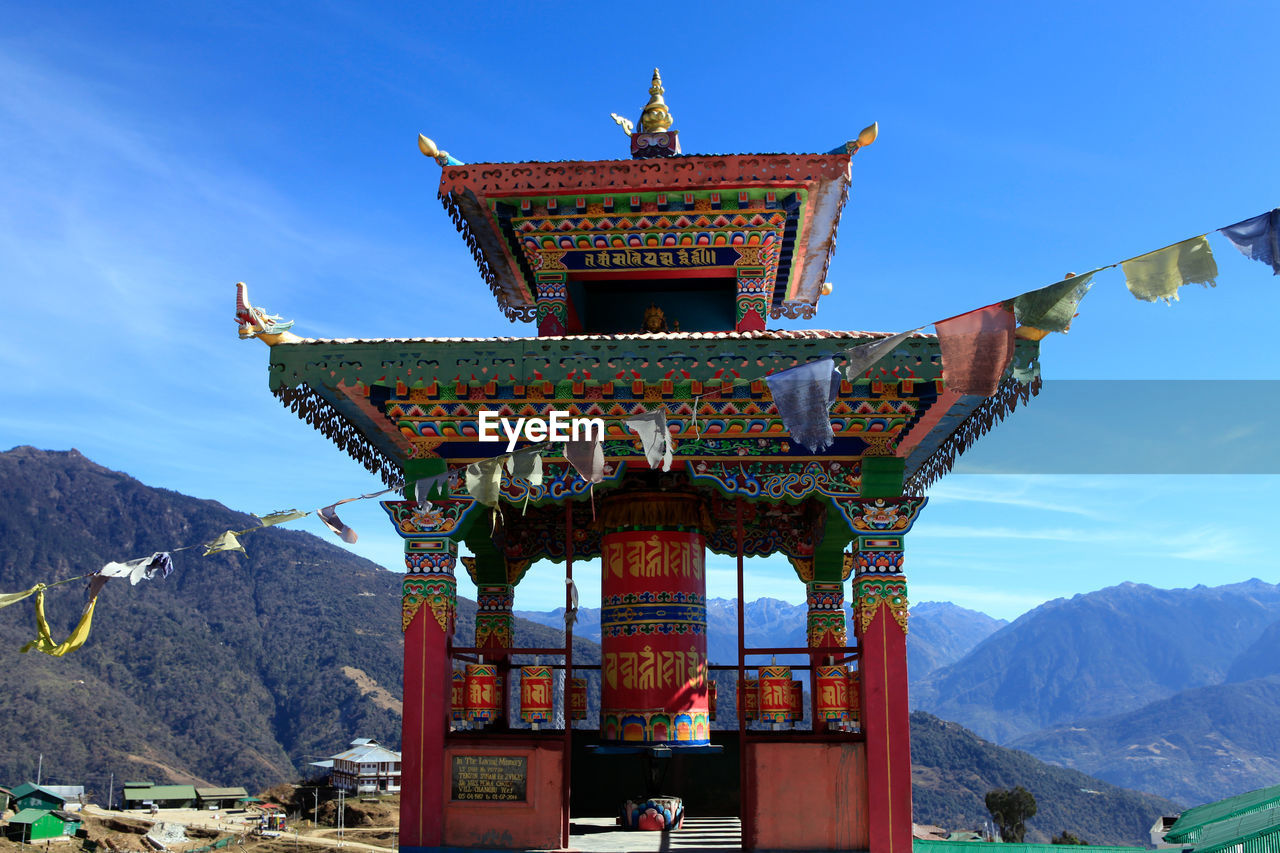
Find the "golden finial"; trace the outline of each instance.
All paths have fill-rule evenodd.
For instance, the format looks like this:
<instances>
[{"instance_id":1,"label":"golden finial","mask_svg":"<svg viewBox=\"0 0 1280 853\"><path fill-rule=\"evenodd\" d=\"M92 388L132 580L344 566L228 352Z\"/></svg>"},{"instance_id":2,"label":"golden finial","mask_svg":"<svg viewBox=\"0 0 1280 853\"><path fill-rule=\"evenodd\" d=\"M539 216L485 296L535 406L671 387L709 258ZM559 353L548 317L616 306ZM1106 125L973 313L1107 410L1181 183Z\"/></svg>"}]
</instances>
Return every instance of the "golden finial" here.
<instances>
[{"instance_id":1,"label":"golden finial","mask_svg":"<svg viewBox=\"0 0 1280 853\"><path fill-rule=\"evenodd\" d=\"M424 155L437 161L441 166L454 165L462 165L462 162L453 157L446 151L440 150L434 141L420 133L418 137L418 146L420 150Z\"/></svg>"},{"instance_id":2,"label":"golden finial","mask_svg":"<svg viewBox=\"0 0 1280 853\"><path fill-rule=\"evenodd\" d=\"M667 131L673 125L673 119L663 99L664 90L658 68L655 68L649 92L650 96L649 102L644 107L640 120L640 130L647 133L662 132Z\"/></svg>"}]
</instances>

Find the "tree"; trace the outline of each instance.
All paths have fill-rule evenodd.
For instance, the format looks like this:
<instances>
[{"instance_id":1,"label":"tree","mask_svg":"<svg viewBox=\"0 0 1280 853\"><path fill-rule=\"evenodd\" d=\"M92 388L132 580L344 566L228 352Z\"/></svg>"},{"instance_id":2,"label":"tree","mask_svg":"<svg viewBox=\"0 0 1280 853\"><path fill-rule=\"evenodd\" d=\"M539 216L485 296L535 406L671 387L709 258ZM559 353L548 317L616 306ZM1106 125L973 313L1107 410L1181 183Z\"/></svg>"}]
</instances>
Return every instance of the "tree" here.
<instances>
[{"instance_id":1,"label":"tree","mask_svg":"<svg viewBox=\"0 0 1280 853\"><path fill-rule=\"evenodd\" d=\"M1088 846L1088 842L1082 839L1071 832L1064 829L1059 835L1055 836L1051 839L1051 844L1072 845L1077 845Z\"/></svg>"},{"instance_id":2,"label":"tree","mask_svg":"<svg viewBox=\"0 0 1280 853\"><path fill-rule=\"evenodd\" d=\"M1021 785L1011 789L993 789L986 794L985 804L1000 833L1002 840L1006 842L1021 843L1024 839L1026 830L1025 821L1036 814L1037 806L1034 796Z\"/></svg>"}]
</instances>

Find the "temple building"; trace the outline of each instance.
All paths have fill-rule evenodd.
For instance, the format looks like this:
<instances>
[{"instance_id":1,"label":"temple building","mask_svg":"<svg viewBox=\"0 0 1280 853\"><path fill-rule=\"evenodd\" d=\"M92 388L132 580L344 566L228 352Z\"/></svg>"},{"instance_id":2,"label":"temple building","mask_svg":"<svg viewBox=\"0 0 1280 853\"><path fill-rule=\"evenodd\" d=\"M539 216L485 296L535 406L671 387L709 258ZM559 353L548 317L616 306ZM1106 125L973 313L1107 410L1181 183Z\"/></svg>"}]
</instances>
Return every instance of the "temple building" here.
<instances>
[{"instance_id":1,"label":"temple building","mask_svg":"<svg viewBox=\"0 0 1280 853\"><path fill-rule=\"evenodd\" d=\"M464 163L421 136L419 148L441 167L439 193L499 308L512 322L532 324L530 336L344 340L300 338L240 296L241 335L270 343L269 389L285 405L404 498L382 503L405 551L402 616L405 644L400 843L402 850L568 848L572 820L608 810L624 829L673 831L718 807L739 817L744 850L912 850L911 760L908 723L906 542L926 502L922 491L995 422L1036 391L1037 336L976 329L990 377L976 384L928 333L769 329L769 320L813 317L823 294L856 154L875 140L876 125L825 154L685 155L656 70L637 125L619 115L629 157L606 161ZM571 618L560 647L514 649L513 608L532 563L563 564L566 611L576 606L575 563L599 558L602 576L600 663L574 660ZM742 639L744 557L785 555L809 603L806 646L746 649ZM713 667L706 658L707 555L738 559L738 651L737 665ZM478 589L474 644L454 645L456 571L466 570ZM599 717L585 720L587 691L600 700Z\"/></svg>"}]
</instances>

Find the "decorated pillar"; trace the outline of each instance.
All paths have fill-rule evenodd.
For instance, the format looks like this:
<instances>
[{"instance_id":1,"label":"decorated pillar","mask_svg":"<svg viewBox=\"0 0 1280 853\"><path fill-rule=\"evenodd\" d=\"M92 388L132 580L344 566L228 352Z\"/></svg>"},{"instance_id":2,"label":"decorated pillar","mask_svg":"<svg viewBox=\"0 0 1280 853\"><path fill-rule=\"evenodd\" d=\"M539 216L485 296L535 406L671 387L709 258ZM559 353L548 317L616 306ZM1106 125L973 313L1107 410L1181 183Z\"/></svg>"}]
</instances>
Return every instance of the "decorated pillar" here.
<instances>
[{"instance_id":1,"label":"decorated pillar","mask_svg":"<svg viewBox=\"0 0 1280 853\"><path fill-rule=\"evenodd\" d=\"M475 504L470 498L419 504L415 501L389 501L381 503L404 541L406 573L402 581L402 627L404 631L404 659L400 847L404 851L442 844L444 793L442 772L445 741L451 715L452 673L449 649L455 625L457 540Z\"/></svg>"},{"instance_id":2,"label":"decorated pillar","mask_svg":"<svg viewBox=\"0 0 1280 853\"><path fill-rule=\"evenodd\" d=\"M806 584L807 618L807 643L810 648L842 646L846 645L846 631L844 605L844 589L842 581L811 581Z\"/></svg>"},{"instance_id":3,"label":"decorated pillar","mask_svg":"<svg viewBox=\"0 0 1280 853\"><path fill-rule=\"evenodd\" d=\"M704 535L709 520L699 500L692 495L663 492L628 492L611 495L602 506L602 680L601 737L603 741L692 746L709 744L705 599Z\"/></svg>"},{"instance_id":4,"label":"decorated pillar","mask_svg":"<svg viewBox=\"0 0 1280 853\"><path fill-rule=\"evenodd\" d=\"M858 640L863 729L866 734L870 849L873 853L910 853L912 842L911 768L906 643L908 608L906 580L903 571L903 540L927 500L923 498L878 498L838 501L839 508L855 534L855 550L851 558L854 575L852 590L854 630Z\"/></svg>"},{"instance_id":5,"label":"decorated pillar","mask_svg":"<svg viewBox=\"0 0 1280 853\"><path fill-rule=\"evenodd\" d=\"M567 272L539 272L535 274L536 318L539 337L564 335L568 329L569 320Z\"/></svg>"},{"instance_id":6,"label":"decorated pillar","mask_svg":"<svg viewBox=\"0 0 1280 853\"><path fill-rule=\"evenodd\" d=\"M765 331L770 302L769 283L766 267L759 265L741 265L736 268L736 320L735 331Z\"/></svg>"},{"instance_id":7,"label":"decorated pillar","mask_svg":"<svg viewBox=\"0 0 1280 853\"><path fill-rule=\"evenodd\" d=\"M491 648L503 650L503 658L506 650L514 647L514 619L513 614L514 586L509 584L482 584L477 586L477 608L475 620L475 646L480 649Z\"/></svg>"}]
</instances>

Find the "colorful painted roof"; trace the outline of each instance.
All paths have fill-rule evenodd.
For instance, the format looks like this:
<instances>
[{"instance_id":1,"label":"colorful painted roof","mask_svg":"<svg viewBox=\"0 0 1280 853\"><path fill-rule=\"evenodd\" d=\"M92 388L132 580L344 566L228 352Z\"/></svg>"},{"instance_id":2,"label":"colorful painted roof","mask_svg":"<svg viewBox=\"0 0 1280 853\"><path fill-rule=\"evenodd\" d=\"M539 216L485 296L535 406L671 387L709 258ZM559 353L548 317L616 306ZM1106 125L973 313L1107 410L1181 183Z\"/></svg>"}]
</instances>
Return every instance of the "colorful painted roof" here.
<instances>
[{"instance_id":1,"label":"colorful painted roof","mask_svg":"<svg viewBox=\"0 0 1280 853\"><path fill-rule=\"evenodd\" d=\"M761 268L771 317L812 317L835 249L835 233L849 187L851 154L843 150L829 154L703 155L631 160L467 164L443 166L439 195L470 248L482 275L510 320L531 321L536 317L536 274L561 271L571 280L607 279L611 281L729 277L743 264Z\"/></svg>"},{"instance_id":2,"label":"colorful painted roof","mask_svg":"<svg viewBox=\"0 0 1280 853\"><path fill-rule=\"evenodd\" d=\"M1165 836L1166 840L1172 844L1199 841L1201 830L1211 823L1280 806L1280 784L1194 807L1183 812Z\"/></svg>"}]
</instances>

